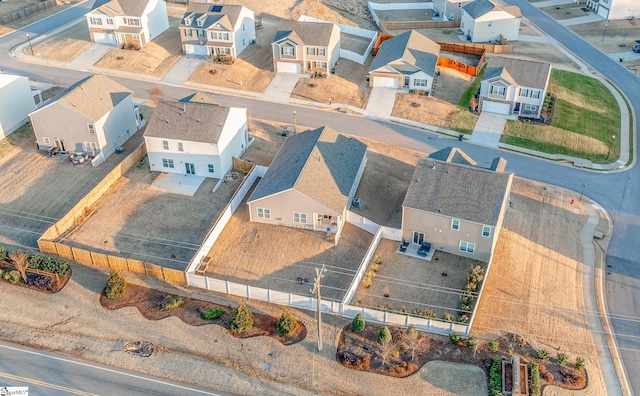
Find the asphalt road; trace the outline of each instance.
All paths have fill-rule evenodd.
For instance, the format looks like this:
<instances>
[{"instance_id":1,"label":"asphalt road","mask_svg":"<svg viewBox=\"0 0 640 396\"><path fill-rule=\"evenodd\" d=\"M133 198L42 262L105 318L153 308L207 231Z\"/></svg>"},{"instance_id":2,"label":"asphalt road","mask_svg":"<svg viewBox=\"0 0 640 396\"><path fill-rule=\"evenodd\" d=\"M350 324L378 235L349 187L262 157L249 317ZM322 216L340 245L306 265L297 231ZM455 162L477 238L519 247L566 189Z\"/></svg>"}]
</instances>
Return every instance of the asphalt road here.
<instances>
[{"instance_id":1,"label":"asphalt road","mask_svg":"<svg viewBox=\"0 0 640 396\"><path fill-rule=\"evenodd\" d=\"M607 255L606 298L616 337L634 393L640 393L640 335L638 323L640 316L640 243L640 197L639 168L614 173L590 172L530 157L471 144L424 131L390 123L377 122L356 116L332 113L310 108L298 107L239 97L215 95L221 104L248 108L250 116L292 124L293 109L297 111L297 125L317 126L326 125L351 134L427 152L450 146L460 147L482 165L489 165L494 156L502 156L508 160L507 169L519 176L552 184L578 191L584 190L585 195L601 204L612 216L614 231ZM523 0L506 0L508 4L518 5L527 18L605 76L626 95L636 114L640 113L640 80L569 30L563 27ZM28 27L25 31L16 32L0 39L0 66L7 72L25 75L35 80L69 85L88 74L71 70L21 63L4 54L15 46L26 41L27 31L33 36L44 33L77 17L82 11L76 7ZM147 98L151 84L141 81L116 78L119 82L133 90L136 97ZM163 85L165 98L182 98L193 91L184 88ZM93 5L91 1L82 5L85 10Z\"/></svg>"},{"instance_id":2,"label":"asphalt road","mask_svg":"<svg viewBox=\"0 0 640 396\"><path fill-rule=\"evenodd\" d=\"M186 384L182 384L127 371L114 369L109 367L81 361L61 355L36 350L8 343L0 342L0 387L28 387L29 393L34 395L55 396L74 394L79 395L119 395L138 396L161 395L192 395L232 396L230 394L216 392Z\"/></svg>"}]
</instances>

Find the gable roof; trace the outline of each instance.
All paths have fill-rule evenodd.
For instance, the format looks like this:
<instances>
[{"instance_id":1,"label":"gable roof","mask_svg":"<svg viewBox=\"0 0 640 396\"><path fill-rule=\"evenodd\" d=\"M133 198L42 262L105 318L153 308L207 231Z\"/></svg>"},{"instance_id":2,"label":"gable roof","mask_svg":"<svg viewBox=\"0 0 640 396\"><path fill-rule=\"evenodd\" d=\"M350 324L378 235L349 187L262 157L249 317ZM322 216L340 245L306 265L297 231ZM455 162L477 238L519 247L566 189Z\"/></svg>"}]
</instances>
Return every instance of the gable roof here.
<instances>
[{"instance_id":1,"label":"gable roof","mask_svg":"<svg viewBox=\"0 0 640 396\"><path fill-rule=\"evenodd\" d=\"M274 38L274 42L278 42L285 38L290 38L294 41L302 45L328 46L330 41L331 36L334 29L338 29L336 25L331 23L294 21L292 20L282 20Z\"/></svg>"},{"instance_id":2,"label":"gable roof","mask_svg":"<svg viewBox=\"0 0 640 396\"><path fill-rule=\"evenodd\" d=\"M356 179L359 168L366 154L367 145L354 138L345 136L328 127L324 126L314 130L310 130L288 137L259 183L248 200L250 202L276 194L287 190L294 189L325 206L338 213L342 213L347 203L349 194Z\"/></svg>"},{"instance_id":3,"label":"gable roof","mask_svg":"<svg viewBox=\"0 0 640 396\"><path fill-rule=\"evenodd\" d=\"M465 153L461 149L452 147L448 147L432 153L427 157L429 158L445 162L458 164L463 165L477 166L475 161Z\"/></svg>"},{"instance_id":4,"label":"gable roof","mask_svg":"<svg viewBox=\"0 0 640 396\"><path fill-rule=\"evenodd\" d=\"M551 64L544 62L526 60L501 56L493 56L488 59L487 67L482 81L486 81L497 77L501 77L515 85L534 88L544 89L548 82L551 68Z\"/></svg>"},{"instance_id":5,"label":"gable roof","mask_svg":"<svg viewBox=\"0 0 640 396\"><path fill-rule=\"evenodd\" d=\"M220 104L207 95L203 93L199 92L196 92L183 98L178 101L181 102L191 102L209 104L215 105Z\"/></svg>"},{"instance_id":6,"label":"gable roof","mask_svg":"<svg viewBox=\"0 0 640 396\"><path fill-rule=\"evenodd\" d=\"M219 24L229 31L233 31L238 21L241 12L244 7L240 5L224 5L205 3L191 3L188 7L184 15L180 25L184 27L189 26L208 28L216 24ZM191 25L186 25L184 20L188 17L193 18ZM202 26L198 26L196 22L199 18L203 20Z\"/></svg>"},{"instance_id":7,"label":"gable roof","mask_svg":"<svg viewBox=\"0 0 640 396\"><path fill-rule=\"evenodd\" d=\"M495 4L488 0L476 0L464 6L462 9L474 19L476 19L494 10L507 12L517 18L522 16L520 9L516 6L500 6Z\"/></svg>"},{"instance_id":8,"label":"gable roof","mask_svg":"<svg viewBox=\"0 0 640 396\"><path fill-rule=\"evenodd\" d=\"M96 11L103 12L109 15L115 16L117 15L124 16L141 17L143 13L150 1L151 0L112 0L107 3L99 7Z\"/></svg>"},{"instance_id":9,"label":"gable roof","mask_svg":"<svg viewBox=\"0 0 640 396\"><path fill-rule=\"evenodd\" d=\"M164 138L217 144L231 108L207 103L160 101L149 120L144 133L144 137Z\"/></svg>"},{"instance_id":10,"label":"gable roof","mask_svg":"<svg viewBox=\"0 0 640 396\"><path fill-rule=\"evenodd\" d=\"M95 122L113 109L118 104L123 100L132 94L132 91L107 77L100 75L94 75L85 78L75 83L55 97L53 102L64 106L74 111Z\"/></svg>"},{"instance_id":11,"label":"gable roof","mask_svg":"<svg viewBox=\"0 0 640 396\"><path fill-rule=\"evenodd\" d=\"M404 60L412 64L433 77L440 51L440 45L415 30L411 30L384 41L381 45L369 71L377 70L395 61Z\"/></svg>"},{"instance_id":12,"label":"gable roof","mask_svg":"<svg viewBox=\"0 0 640 396\"><path fill-rule=\"evenodd\" d=\"M453 158L449 161L442 161L431 157L419 159L403 203L403 207L411 208L488 225L497 225L502 205L508 194L509 184L513 174L505 172L492 170L470 165L453 162ZM466 157L459 149L454 156L458 155ZM434 157L441 158L441 154Z\"/></svg>"}]
</instances>

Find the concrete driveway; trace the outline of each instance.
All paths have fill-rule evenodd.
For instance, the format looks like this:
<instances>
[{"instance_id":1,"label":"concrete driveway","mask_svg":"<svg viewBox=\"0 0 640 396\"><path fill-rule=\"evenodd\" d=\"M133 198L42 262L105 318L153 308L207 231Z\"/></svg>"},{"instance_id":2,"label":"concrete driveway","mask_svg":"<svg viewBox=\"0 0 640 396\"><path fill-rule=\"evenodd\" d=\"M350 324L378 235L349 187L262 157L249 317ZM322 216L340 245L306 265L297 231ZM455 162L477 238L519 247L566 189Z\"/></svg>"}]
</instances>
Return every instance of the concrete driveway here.
<instances>
[{"instance_id":1,"label":"concrete driveway","mask_svg":"<svg viewBox=\"0 0 640 396\"><path fill-rule=\"evenodd\" d=\"M81 70L86 71L92 68L94 64L102 58L111 50L116 47L102 44L94 43L81 53L72 60L65 68L76 70Z\"/></svg>"},{"instance_id":2,"label":"concrete driveway","mask_svg":"<svg viewBox=\"0 0 640 396\"><path fill-rule=\"evenodd\" d=\"M370 116L383 117L390 117L395 103L397 93L401 92L397 89L389 88L374 87L371 91L365 112Z\"/></svg>"},{"instance_id":3,"label":"concrete driveway","mask_svg":"<svg viewBox=\"0 0 640 396\"><path fill-rule=\"evenodd\" d=\"M488 146L497 147L502 133L509 117L505 115L483 111L480 115L472 134L469 140L475 143Z\"/></svg>"},{"instance_id":4,"label":"concrete driveway","mask_svg":"<svg viewBox=\"0 0 640 396\"><path fill-rule=\"evenodd\" d=\"M191 75L199 66L202 62L211 62L206 57L190 56L183 56L165 75L161 81L164 83L168 83L182 85L186 83Z\"/></svg>"},{"instance_id":5,"label":"concrete driveway","mask_svg":"<svg viewBox=\"0 0 640 396\"><path fill-rule=\"evenodd\" d=\"M288 102L292 92L299 79L300 75L291 73L278 73L271 81L271 82L265 91L264 96L265 97L272 101L284 102Z\"/></svg>"}]
</instances>

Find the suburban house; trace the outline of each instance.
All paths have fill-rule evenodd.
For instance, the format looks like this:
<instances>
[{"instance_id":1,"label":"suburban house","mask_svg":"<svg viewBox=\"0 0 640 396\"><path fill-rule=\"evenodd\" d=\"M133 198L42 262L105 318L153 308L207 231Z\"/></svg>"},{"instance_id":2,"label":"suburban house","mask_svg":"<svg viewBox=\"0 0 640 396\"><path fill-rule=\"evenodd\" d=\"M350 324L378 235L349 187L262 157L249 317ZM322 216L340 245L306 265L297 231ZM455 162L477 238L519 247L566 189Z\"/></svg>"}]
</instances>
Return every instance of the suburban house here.
<instances>
[{"instance_id":1,"label":"suburban house","mask_svg":"<svg viewBox=\"0 0 640 396\"><path fill-rule=\"evenodd\" d=\"M433 0L433 9L435 13L437 13L442 20L448 20L452 21L461 19L462 11L462 7L472 2L474 0Z\"/></svg>"},{"instance_id":2,"label":"suburban house","mask_svg":"<svg viewBox=\"0 0 640 396\"><path fill-rule=\"evenodd\" d=\"M29 113L36 109L36 103L34 99L34 92L31 90L28 78L16 75L0 74L0 139L3 139L27 122ZM35 91L35 95L40 96L40 91ZM38 102L42 102L41 95Z\"/></svg>"},{"instance_id":3,"label":"suburban house","mask_svg":"<svg viewBox=\"0 0 640 396\"><path fill-rule=\"evenodd\" d=\"M381 45L369 71L369 85L374 87L419 89L429 92L431 89L440 51L440 45L415 30L411 30L384 41Z\"/></svg>"},{"instance_id":4,"label":"suburban house","mask_svg":"<svg viewBox=\"0 0 640 396\"><path fill-rule=\"evenodd\" d=\"M550 63L497 56L493 56L489 58L485 73L481 81L479 100L479 106L481 110L496 113L531 118L539 118L541 113L546 94L551 72L551 67Z\"/></svg>"},{"instance_id":5,"label":"suburban house","mask_svg":"<svg viewBox=\"0 0 640 396\"><path fill-rule=\"evenodd\" d=\"M507 206L514 174L505 172L506 160L497 157L489 168L478 167L474 161L458 148L446 148L419 160L408 188L402 207L402 235L404 240L415 245L420 245L424 242L430 243L432 249L467 257L487 262L491 259L499 234Z\"/></svg>"},{"instance_id":6,"label":"suburban house","mask_svg":"<svg viewBox=\"0 0 640 396\"><path fill-rule=\"evenodd\" d=\"M462 12L460 28L467 39L473 42L494 42L499 41L501 36L507 40L518 40L520 25L522 17L520 10L517 6L500 6L493 3L489 0L476 0L462 7Z\"/></svg>"},{"instance_id":7,"label":"suburban house","mask_svg":"<svg viewBox=\"0 0 640 396\"><path fill-rule=\"evenodd\" d=\"M231 60L235 59L246 47L255 42L256 37L254 11L240 5L217 5L198 3L191 3L183 17L179 26L183 50L184 54L209 56L221 60L226 57Z\"/></svg>"},{"instance_id":8,"label":"suburban house","mask_svg":"<svg viewBox=\"0 0 640 396\"><path fill-rule=\"evenodd\" d=\"M102 75L94 75L78 81L60 94L47 105L29 114L38 145L41 150L56 148L63 152L84 153L106 159L125 143L138 129L141 123L137 109L134 105L131 90Z\"/></svg>"},{"instance_id":9,"label":"suburban house","mask_svg":"<svg viewBox=\"0 0 640 396\"><path fill-rule=\"evenodd\" d=\"M122 46L133 46L141 48L169 28L166 2L162 0L112 0L86 14L91 40L96 43L110 44Z\"/></svg>"},{"instance_id":10,"label":"suburban house","mask_svg":"<svg viewBox=\"0 0 640 396\"><path fill-rule=\"evenodd\" d=\"M287 138L266 172L247 201L249 208L251 221L284 226L302 228L334 234L336 244L346 219L346 213L350 207L366 164L367 158L366 154L367 146L355 138L345 136L328 127L324 126L319 128L292 135Z\"/></svg>"},{"instance_id":11,"label":"suburban house","mask_svg":"<svg viewBox=\"0 0 640 396\"><path fill-rule=\"evenodd\" d=\"M196 94L179 101L167 101L159 102L146 127L144 137L151 171L185 174L222 179L232 167L234 157L239 157L248 146L248 133L247 112L245 108L226 107L218 105L202 94Z\"/></svg>"},{"instance_id":12,"label":"suburban house","mask_svg":"<svg viewBox=\"0 0 640 396\"><path fill-rule=\"evenodd\" d=\"M273 49L274 71L279 72L298 73L315 72L328 74L338 61L340 53L340 29L335 24L318 22L310 22L283 20L279 27L272 45Z\"/></svg>"},{"instance_id":13,"label":"suburban house","mask_svg":"<svg viewBox=\"0 0 640 396\"><path fill-rule=\"evenodd\" d=\"M640 3L636 0L586 0L586 6L593 11L605 19L631 19L640 17Z\"/></svg>"}]
</instances>

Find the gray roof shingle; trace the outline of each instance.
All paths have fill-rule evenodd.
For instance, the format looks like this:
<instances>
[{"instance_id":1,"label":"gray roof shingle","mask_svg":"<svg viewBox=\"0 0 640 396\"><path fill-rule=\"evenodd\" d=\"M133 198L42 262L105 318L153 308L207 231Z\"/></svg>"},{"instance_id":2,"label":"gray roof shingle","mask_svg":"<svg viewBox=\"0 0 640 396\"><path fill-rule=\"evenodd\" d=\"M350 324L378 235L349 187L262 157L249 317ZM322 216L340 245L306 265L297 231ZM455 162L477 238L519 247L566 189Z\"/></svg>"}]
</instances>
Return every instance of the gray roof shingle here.
<instances>
[{"instance_id":1,"label":"gray roof shingle","mask_svg":"<svg viewBox=\"0 0 640 396\"><path fill-rule=\"evenodd\" d=\"M517 18L522 16L520 9L516 6L503 6L497 5L488 0L477 0L464 6L463 10L467 13L474 19L476 19L494 10L500 10L508 13L512 15Z\"/></svg>"},{"instance_id":2,"label":"gray roof shingle","mask_svg":"<svg viewBox=\"0 0 640 396\"><path fill-rule=\"evenodd\" d=\"M117 14L124 16L141 17L143 13L149 2L149 0L112 0L100 7L98 10L102 10L107 9L116 11Z\"/></svg>"},{"instance_id":3,"label":"gray roof shingle","mask_svg":"<svg viewBox=\"0 0 640 396\"><path fill-rule=\"evenodd\" d=\"M159 103L149 120L144 133L145 137L176 139L187 141L210 143L217 144L231 108L206 103L192 102L176 102L164 101Z\"/></svg>"},{"instance_id":4,"label":"gray roof shingle","mask_svg":"<svg viewBox=\"0 0 640 396\"><path fill-rule=\"evenodd\" d=\"M451 162L445 162L428 157L419 159L403 203L403 207L411 208L488 225L497 225L502 205L508 193L509 181L513 174L505 172L498 172L483 168Z\"/></svg>"},{"instance_id":5,"label":"gray roof shingle","mask_svg":"<svg viewBox=\"0 0 640 396\"><path fill-rule=\"evenodd\" d=\"M306 45L323 46L328 47L333 29L338 29L333 23L309 22L286 20L282 20L274 39L274 42L277 42L284 38L289 37L296 42L303 41L299 44Z\"/></svg>"},{"instance_id":6,"label":"gray roof shingle","mask_svg":"<svg viewBox=\"0 0 640 396\"><path fill-rule=\"evenodd\" d=\"M493 56L488 59L487 66L482 82L496 77L501 76L507 80L520 86L543 89L545 88L548 82L549 75L551 68L551 64L544 62L535 61L499 56Z\"/></svg>"},{"instance_id":7,"label":"gray roof shingle","mask_svg":"<svg viewBox=\"0 0 640 396\"><path fill-rule=\"evenodd\" d=\"M358 170L366 154L367 146L355 138L349 138L325 126L293 135L288 137L269 167L266 173L257 186L247 202L251 202L290 189L294 189L338 213L342 213L347 203L349 193L355 181Z\"/></svg>"},{"instance_id":8,"label":"gray roof shingle","mask_svg":"<svg viewBox=\"0 0 640 396\"><path fill-rule=\"evenodd\" d=\"M95 122L112 110L118 104L123 100L132 94L132 91L107 77L100 75L94 75L85 78L75 83L57 96L56 102L61 104Z\"/></svg>"},{"instance_id":9,"label":"gray roof shingle","mask_svg":"<svg viewBox=\"0 0 640 396\"><path fill-rule=\"evenodd\" d=\"M179 26L186 27L198 27L207 29L217 23L219 23L226 28L226 30L232 31L236 25L240 14L243 8L241 5L224 5L200 3L191 3L188 7ZM190 25L186 25L184 19L189 16L194 17ZM198 26L196 21L201 18L205 18L203 20L202 26ZM220 7L220 11L213 11L213 6Z\"/></svg>"},{"instance_id":10,"label":"gray roof shingle","mask_svg":"<svg viewBox=\"0 0 640 396\"><path fill-rule=\"evenodd\" d=\"M429 75L434 75L440 50L440 45L418 32L411 30L387 40L382 43L369 71L374 71L396 61L404 60L417 67Z\"/></svg>"}]
</instances>

